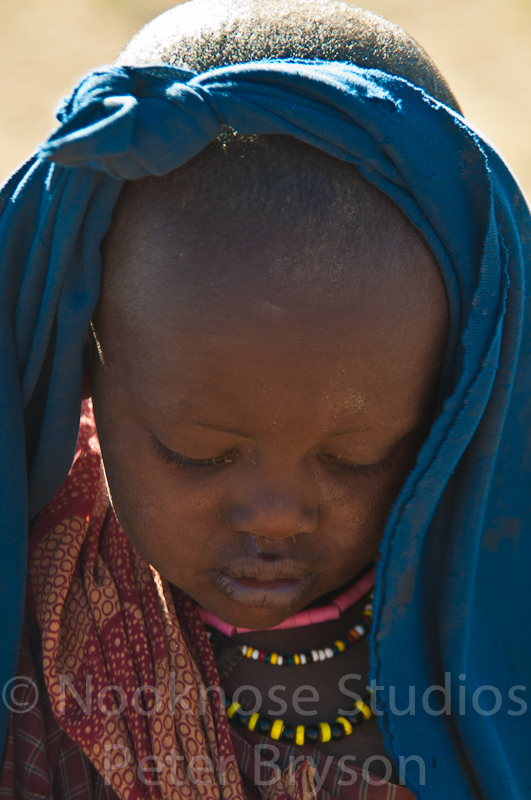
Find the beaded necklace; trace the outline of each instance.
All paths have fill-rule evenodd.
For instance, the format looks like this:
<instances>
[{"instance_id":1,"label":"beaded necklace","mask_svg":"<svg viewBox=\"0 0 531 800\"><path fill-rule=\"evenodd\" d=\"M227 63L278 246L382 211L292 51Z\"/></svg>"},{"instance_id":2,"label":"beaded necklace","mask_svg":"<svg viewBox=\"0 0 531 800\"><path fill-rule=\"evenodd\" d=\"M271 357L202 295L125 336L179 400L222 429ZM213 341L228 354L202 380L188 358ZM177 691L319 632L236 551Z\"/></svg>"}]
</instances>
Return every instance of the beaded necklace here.
<instances>
[{"instance_id":1,"label":"beaded necklace","mask_svg":"<svg viewBox=\"0 0 531 800\"><path fill-rule=\"evenodd\" d=\"M321 722L316 725L290 725L279 719L272 720L268 717L257 712L250 714L246 712L238 702L229 697L225 697L225 707L227 718L236 726L241 728L245 727L273 740L279 740L289 744L293 743L297 745L314 744L340 740L347 736L351 735L356 727L373 716L369 702L372 692L369 690L362 700L356 701L352 712L336 717L334 722Z\"/></svg>"},{"instance_id":2,"label":"beaded necklace","mask_svg":"<svg viewBox=\"0 0 531 800\"><path fill-rule=\"evenodd\" d=\"M371 623L373 607L372 601L374 593L371 593L370 600L364 607L362 620L356 625L349 629L345 637L335 640L332 645L318 649L313 649L305 653L280 654L275 652L270 652L243 644L237 646L243 656L249 659L278 666L300 666L330 659L349 649L358 639L365 635ZM219 637L212 632L207 632L208 638L214 647L219 643Z\"/></svg>"},{"instance_id":3,"label":"beaded necklace","mask_svg":"<svg viewBox=\"0 0 531 800\"><path fill-rule=\"evenodd\" d=\"M363 699L356 701L351 712L337 717L333 722L320 722L314 725L290 725L278 718L274 720L258 712L248 713L233 697L225 696L225 709L227 718L237 727L246 728L270 739L298 745L322 743L339 740L351 735L356 727L373 716L369 701L371 694L370 689ZM338 639L330 646L301 653L281 654L263 650L244 644L234 646L239 652L239 659L243 657L277 666L300 666L330 659L349 649L359 639L365 635L372 621L374 591L364 607L362 620L356 625L349 629L345 637ZM375 570L373 569L333 601L332 605L298 613L284 623L270 630L308 625L340 617L341 613L374 587ZM229 638L236 633L249 631L228 625L214 615L199 609L203 620ZM215 650L220 643L218 635L211 631L207 631L208 637ZM230 671L236 665L231 664Z\"/></svg>"},{"instance_id":4,"label":"beaded necklace","mask_svg":"<svg viewBox=\"0 0 531 800\"><path fill-rule=\"evenodd\" d=\"M373 716L370 703L370 690L363 699L355 702L352 712L337 717L331 722L320 722L314 725L290 725L280 718L273 719L257 712L247 713L240 704L231 697L225 696L225 709L227 717L235 726L253 731L271 739L298 745L323 743L331 741L338 741L352 734L355 728L365 720L369 719ZM344 638L337 639L332 646L301 653L283 655L258 649L247 645L237 645L241 657L278 666L295 666L319 662L336 656L350 648L354 642L366 633L372 620L372 607L373 592L364 607L362 621L350 629ZM215 647L218 637L213 632L207 632L211 642Z\"/></svg>"}]
</instances>

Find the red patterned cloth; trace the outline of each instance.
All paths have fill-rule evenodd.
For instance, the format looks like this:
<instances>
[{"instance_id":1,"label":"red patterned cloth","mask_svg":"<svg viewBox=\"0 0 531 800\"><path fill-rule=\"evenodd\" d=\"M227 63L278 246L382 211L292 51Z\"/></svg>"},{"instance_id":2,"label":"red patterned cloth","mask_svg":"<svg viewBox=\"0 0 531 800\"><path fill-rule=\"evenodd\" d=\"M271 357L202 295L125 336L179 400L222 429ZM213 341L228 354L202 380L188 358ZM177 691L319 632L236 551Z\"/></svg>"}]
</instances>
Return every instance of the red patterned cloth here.
<instances>
[{"instance_id":1,"label":"red patterned cloth","mask_svg":"<svg viewBox=\"0 0 531 800\"><path fill-rule=\"evenodd\" d=\"M256 788L248 778L253 749L229 729L220 692L205 689L220 686L212 651L196 607L187 595L166 583L129 542L110 507L92 415L86 406L74 464L64 485L36 521L30 540L28 612L19 669L26 682L17 691L18 712L11 715L9 734L0 783L0 800L39 798L90 800L200 800L244 800L250 793L265 800L306 800L315 796L312 766L305 758L292 773L287 768L271 782ZM386 790L367 784L359 772L360 781L344 797L368 800L409 800L414 797L407 789L388 784Z\"/></svg>"}]
</instances>

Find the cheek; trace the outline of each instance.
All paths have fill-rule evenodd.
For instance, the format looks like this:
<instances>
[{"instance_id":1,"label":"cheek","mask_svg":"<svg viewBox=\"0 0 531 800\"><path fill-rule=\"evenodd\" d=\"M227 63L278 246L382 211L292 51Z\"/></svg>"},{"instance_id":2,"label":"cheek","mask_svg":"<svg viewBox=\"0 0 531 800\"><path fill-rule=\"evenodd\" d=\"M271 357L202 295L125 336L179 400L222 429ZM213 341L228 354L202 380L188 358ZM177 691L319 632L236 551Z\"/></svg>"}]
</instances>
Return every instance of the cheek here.
<instances>
[{"instance_id":1,"label":"cheek","mask_svg":"<svg viewBox=\"0 0 531 800\"><path fill-rule=\"evenodd\" d=\"M114 511L127 536L140 553L168 580L185 589L190 580L189 574L198 570L208 549L207 534L214 532L206 520L216 520L216 499L202 487L191 488L176 480L172 469L156 457L145 430L117 414L112 416L106 408L101 411L95 403L95 413L107 483Z\"/></svg>"},{"instance_id":2,"label":"cheek","mask_svg":"<svg viewBox=\"0 0 531 800\"><path fill-rule=\"evenodd\" d=\"M208 540L215 532L207 520L216 521L216 499L208 492L186 488L178 485L151 458L139 459L133 464L111 456L107 457L103 451L105 470L113 507L119 521L128 537L139 551L162 575L178 585L182 585L188 570L200 570L210 544Z\"/></svg>"},{"instance_id":3,"label":"cheek","mask_svg":"<svg viewBox=\"0 0 531 800\"><path fill-rule=\"evenodd\" d=\"M331 526L335 551L334 565L346 583L370 561L376 558L383 535L388 515L403 483L405 476L398 466L384 475L375 476L357 481L332 505L331 518Z\"/></svg>"},{"instance_id":4,"label":"cheek","mask_svg":"<svg viewBox=\"0 0 531 800\"><path fill-rule=\"evenodd\" d=\"M366 477L352 483L351 487L333 505L337 521L342 520L341 531L342 558L356 560L360 545L364 548L369 560L376 557L384 532L388 516L409 474L416 462L417 454L429 430L429 425L409 436L399 445L393 456L392 464L381 473Z\"/></svg>"}]
</instances>

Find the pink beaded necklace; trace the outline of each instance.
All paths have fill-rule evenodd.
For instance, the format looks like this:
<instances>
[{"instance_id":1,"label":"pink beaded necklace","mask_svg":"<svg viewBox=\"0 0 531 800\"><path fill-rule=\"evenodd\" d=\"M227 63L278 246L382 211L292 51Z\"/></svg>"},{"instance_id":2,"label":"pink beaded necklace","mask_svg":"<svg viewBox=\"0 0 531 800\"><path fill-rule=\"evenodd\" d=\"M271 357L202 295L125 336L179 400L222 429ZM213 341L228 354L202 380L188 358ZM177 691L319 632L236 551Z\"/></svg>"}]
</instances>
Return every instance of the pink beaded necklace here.
<instances>
[{"instance_id":1,"label":"pink beaded necklace","mask_svg":"<svg viewBox=\"0 0 531 800\"><path fill-rule=\"evenodd\" d=\"M369 572L365 573L359 580L327 605L300 611L290 617L280 624L268 630L281 630L307 626L339 618L342 613L370 591L374 587L375 581L376 568L372 568ZM235 627L225 622L211 612L199 607L198 611L203 622L213 627L225 635L230 636L241 633L249 633L254 629Z\"/></svg>"}]
</instances>

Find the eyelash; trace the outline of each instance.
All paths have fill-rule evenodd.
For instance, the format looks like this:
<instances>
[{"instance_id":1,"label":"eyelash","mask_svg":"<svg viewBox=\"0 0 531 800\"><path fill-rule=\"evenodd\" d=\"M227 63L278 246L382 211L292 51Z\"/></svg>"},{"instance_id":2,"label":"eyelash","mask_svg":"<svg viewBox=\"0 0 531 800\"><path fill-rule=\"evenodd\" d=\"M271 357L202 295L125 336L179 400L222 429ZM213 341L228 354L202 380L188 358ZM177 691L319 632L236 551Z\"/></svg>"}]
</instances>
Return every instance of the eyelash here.
<instances>
[{"instance_id":1,"label":"eyelash","mask_svg":"<svg viewBox=\"0 0 531 800\"><path fill-rule=\"evenodd\" d=\"M236 457L240 455L237 451L233 451L224 455L210 459L200 460L191 459L175 452L166 447L153 436L153 444L155 452L158 456L162 457L167 464L171 464L182 470L193 469L205 469L214 467L224 463L226 464L231 463Z\"/></svg>"},{"instance_id":2,"label":"eyelash","mask_svg":"<svg viewBox=\"0 0 531 800\"><path fill-rule=\"evenodd\" d=\"M200 460L191 459L175 452L166 447L153 436L153 446L156 454L164 459L167 464L171 464L181 470L187 470L194 469L198 470L211 468L225 464L230 464L241 454L237 451L232 451L224 455L210 459ZM366 465L359 465L335 459L333 457L319 454L319 458L331 462L333 466L348 471L354 471L380 475L384 471L391 465L391 455L376 464Z\"/></svg>"},{"instance_id":3,"label":"eyelash","mask_svg":"<svg viewBox=\"0 0 531 800\"><path fill-rule=\"evenodd\" d=\"M347 471L351 470L360 473L379 475L383 473L391 466L392 460L392 456L390 455L383 460L374 464L364 465L360 465L343 461L329 456L321 455L320 458L324 460L329 460L336 467Z\"/></svg>"}]
</instances>

